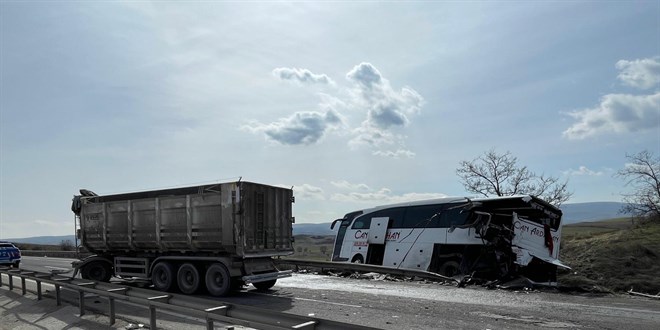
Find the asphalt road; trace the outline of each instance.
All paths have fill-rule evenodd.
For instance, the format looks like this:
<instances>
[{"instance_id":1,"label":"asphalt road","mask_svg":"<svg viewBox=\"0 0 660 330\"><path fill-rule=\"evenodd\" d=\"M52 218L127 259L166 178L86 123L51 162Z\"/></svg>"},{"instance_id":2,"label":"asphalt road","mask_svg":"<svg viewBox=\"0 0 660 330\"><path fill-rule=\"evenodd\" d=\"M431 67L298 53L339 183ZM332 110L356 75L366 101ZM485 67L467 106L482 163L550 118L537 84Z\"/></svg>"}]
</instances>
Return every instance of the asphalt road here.
<instances>
[{"instance_id":1,"label":"asphalt road","mask_svg":"<svg viewBox=\"0 0 660 330\"><path fill-rule=\"evenodd\" d=\"M519 291L489 290L479 287L458 288L434 283L412 282L397 282L353 279L307 274L295 274L290 278L280 279L275 287L267 293L259 293L249 287L234 296L221 298L207 297L217 300L304 315L313 315L317 317L387 329L514 329L547 328L613 329L660 329L660 301L626 295L611 295L601 296ZM70 269L71 259L24 257L20 268L38 271L45 271Z\"/></svg>"}]
</instances>

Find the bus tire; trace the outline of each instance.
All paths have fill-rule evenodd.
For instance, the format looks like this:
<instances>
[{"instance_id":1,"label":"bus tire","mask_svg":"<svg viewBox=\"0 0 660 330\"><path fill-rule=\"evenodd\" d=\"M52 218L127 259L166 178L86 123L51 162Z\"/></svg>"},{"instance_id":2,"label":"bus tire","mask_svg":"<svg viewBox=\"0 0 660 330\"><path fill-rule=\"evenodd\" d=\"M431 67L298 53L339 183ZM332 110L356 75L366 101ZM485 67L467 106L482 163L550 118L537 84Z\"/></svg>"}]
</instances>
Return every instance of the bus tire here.
<instances>
[{"instance_id":1,"label":"bus tire","mask_svg":"<svg viewBox=\"0 0 660 330\"><path fill-rule=\"evenodd\" d=\"M168 262L158 262L154 267L152 271L152 277L151 275L152 282L155 288L161 291L172 291L174 286L175 280L175 275L174 268L172 264Z\"/></svg>"},{"instance_id":2,"label":"bus tire","mask_svg":"<svg viewBox=\"0 0 660 330\"><path fill-rule=\"evenodd\" d=\"M460 274L461 273L460 268L460 263L454 260L448 260L443 263L439 268L439 274L449 277L452 277Z\"/></svg>"},{"instance_id":3,"label":"bus tire","mask_svg":"<svg viewBox=\"0 0 660 330\"><path fill-rule=\"evenodd\" d=\"M361 254L357 254L352 258L351 263L355 263L362 264L364 263L364 259Z\"/></svg>"},{"instance_id":4,"label":"bus tire","mask_svg":"<svg viewBox=\"0 0 660 330\"><path fill-rule=\"evenodd\" d=\"M262 282L252 283L252 284L257 290L258 291L266 291L273 287L276 283L277 280L275 279L276 280L271 280Z\"/></svg>"},{"instance_id":5,"label":"bus tire","mask_svg":"<svg viewBox=\"0 0 660 330\"><path fill-rule=\"evenodd\" d=\"M178 286L182 293L187 294L192 294L199 290L201 281L199 272L193 264L189 263L184 263L179 269L177 273L177 282Z\"/></svg>"},{"instance_id":6,"label":"bus tire","mask_svg":"<svg viewBox=\"0 0 660 330\"><path fill-rule=\"evenodd\" d=\"M231 292L232 285L231 284L231 278L229 272L225 266L221 263L214 263L207 269L205 277L205 281L207 289L210 294L214 296L225 296Z\"/></svg>"}]
</instances>

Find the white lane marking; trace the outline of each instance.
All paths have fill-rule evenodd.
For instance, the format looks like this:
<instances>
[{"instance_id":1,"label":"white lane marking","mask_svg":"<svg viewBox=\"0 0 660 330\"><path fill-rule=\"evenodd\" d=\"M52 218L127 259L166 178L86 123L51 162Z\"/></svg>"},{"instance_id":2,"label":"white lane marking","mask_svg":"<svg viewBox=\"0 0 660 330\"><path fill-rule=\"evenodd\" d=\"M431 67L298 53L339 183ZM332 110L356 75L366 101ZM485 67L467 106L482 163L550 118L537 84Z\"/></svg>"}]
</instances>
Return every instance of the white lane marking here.
<instances>
[{"instance_id":1,"label":"white lane marking","mask_svg":"<svg viewBox=\"0 0 660 330\"><path fill-rule=\"evenodd\" d=\"M359 308L363 307L359 305L355 305L340 303L332 302L320 300L310 299L306 298L290 297L291 299L298 300L310 301L328 304L343 306ZM248 291L249 293L253 294L270 296L280 298L284 297L283 296L270 294Z\"/></svg>"},{"instance_id":2,"label":"white lane marking","mask_svg":"<svg viewBox=\"0 0 660 330\"><path fill-rule=\"evenodd\" d=\"M70 268L55 267L53 266L44 266L44 268L54 269L61 270L66 270L68 271L72 269Z\"/></svg>"},{"instance_id":3,"label":"white lane marking","mask_svg":"<svg viewBox=\"0 0 660 330\"><path fill-rule=\"evenodd\" d=\"M353 305L349 304L339 303L325 301L312 299L302 298L294 298L292 299L299 300L312 301L316 302L329 304L336 305L351 307L361 308L363 306L357 305Z\"/></svg>"}]
</instances>

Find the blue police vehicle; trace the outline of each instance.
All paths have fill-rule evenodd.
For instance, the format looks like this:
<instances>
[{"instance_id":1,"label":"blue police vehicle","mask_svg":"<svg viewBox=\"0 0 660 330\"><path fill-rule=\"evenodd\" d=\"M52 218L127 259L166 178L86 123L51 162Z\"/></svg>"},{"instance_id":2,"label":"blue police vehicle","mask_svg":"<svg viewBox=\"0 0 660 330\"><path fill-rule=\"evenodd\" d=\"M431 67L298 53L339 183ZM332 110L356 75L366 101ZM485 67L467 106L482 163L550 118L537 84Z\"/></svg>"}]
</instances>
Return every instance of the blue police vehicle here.
<instances>
[{"instance_id":1,"label":"blue police vehicle","mask_svg":"<svg viewBox=\"0 0 660 330\"><path fill-rule=\"evenodd\" d=\"M12 265L16 268L18 268L21 260L21 253L19 249L15 245L10 242L0 241L0 265Z\"/></svg>"}]
</instances>

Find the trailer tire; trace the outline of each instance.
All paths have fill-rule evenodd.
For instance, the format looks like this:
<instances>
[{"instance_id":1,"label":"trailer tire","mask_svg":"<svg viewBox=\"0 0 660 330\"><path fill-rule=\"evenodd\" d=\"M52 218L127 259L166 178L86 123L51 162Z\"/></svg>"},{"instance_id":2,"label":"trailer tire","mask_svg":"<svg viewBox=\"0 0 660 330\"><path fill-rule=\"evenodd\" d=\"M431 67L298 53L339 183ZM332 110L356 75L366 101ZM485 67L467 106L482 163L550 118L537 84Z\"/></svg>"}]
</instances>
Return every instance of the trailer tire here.
<instances>
[{"instance_id":1,"label":"trailer tire","mask_svg":"<svg viewBox=\"0 0 660 330\"><path fill-rule=\"evenodd\" d=\"M277 280L275 279L273 280L266 281L254 283L251 284L258 290L256 291L266 291L273 287L276 283Z\"/></svg>"},{"instance_id":2,"label":"trailer tire","mask_svg":"<svg viewBox=\"0 0 660 330\"><path fill-rule=\"evenodd\" d=\"M177 273L177 283L179 288L182 293L187 294L192 294L199 290L201 281L199 272L197 268L192 263L186 263L181 265Z\"/></svg>"},{"instance_id":3,"label":"trailer tire","mask_svg":"<svg viewBox=\"0 0 660 330\"><path fill-rule=\"evenodd\" d=\"M205 283L208 291L211 295L216 296L225 296L230 292L232 287L231 282L231 278L229 272L225 266L221 263L213 263L207 270L205 276Z\"/></svg>"},{"instance_id":4,"label":"trailer tire","mask_svg":"<svg viewBox=\"0 0 660 330\"><path fill-rule=\"evenodd\" d=\"M151 279L153 284L155 288L161 291L172 291L175 281L174 268L172 264L168 262L159 262L153 267Z\"/></svg>"},{"instance_id":5,"label":"trailer tire","mask_svg":"<svg viewBox=\"0 0 660 330\"><path fill-rule=\"evenodd\" d=\"M102 282L108 282L112 275L110 266L107 262L98 260L97 261L93 261L83 266L81 270L81 278L85 279Z\"/></svg>"}]
</instances>

